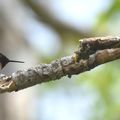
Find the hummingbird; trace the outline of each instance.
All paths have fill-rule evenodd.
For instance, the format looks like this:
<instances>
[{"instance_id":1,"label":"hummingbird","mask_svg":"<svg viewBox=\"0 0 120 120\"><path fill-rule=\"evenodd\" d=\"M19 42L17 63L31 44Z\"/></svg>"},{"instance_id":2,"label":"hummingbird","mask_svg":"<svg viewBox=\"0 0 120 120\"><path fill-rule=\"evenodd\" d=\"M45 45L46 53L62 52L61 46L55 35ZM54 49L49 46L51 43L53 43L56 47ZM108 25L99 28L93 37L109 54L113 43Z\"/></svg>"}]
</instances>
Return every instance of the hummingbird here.
<instances>
[{"instance_id":1,"label":"hummingbird","mask_svg":"<svg viewBox=\"0 0 120 120\"><path fill-rule=\"evenodd\" d=\"M6 56L1 53L0 54L0 69L3 69L7 63L12 62L21 63L25 63L23 61L19 61L13 60L8 59Z\"/></svg>"}]
</instances>

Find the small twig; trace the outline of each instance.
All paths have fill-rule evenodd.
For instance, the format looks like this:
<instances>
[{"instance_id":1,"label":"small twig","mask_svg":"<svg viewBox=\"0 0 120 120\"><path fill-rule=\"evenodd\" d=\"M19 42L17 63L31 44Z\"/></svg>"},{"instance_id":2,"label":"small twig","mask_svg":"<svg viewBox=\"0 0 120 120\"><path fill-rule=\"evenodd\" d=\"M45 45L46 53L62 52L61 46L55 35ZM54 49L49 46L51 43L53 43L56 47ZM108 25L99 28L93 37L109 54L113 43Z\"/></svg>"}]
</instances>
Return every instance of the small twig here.
<instances>
[{"instance_id":1,"label":"small twig","mask_svg":"<svg viewBox=\"0 0 120 120\"><path fill-rule=\"evenodd\" d=\"M110 36L106 37L100 37L86 38L79 40L80 42L79 48L80 47L79 51L74 52L77 54L78 54L79 58L78 60L82 58L82 59L86 59L89 58L89 55L93 54L97 51L100 50L109 49L116 48L120 48L120 37L116 36L118 37L113 37Z\"/></svg>"}]
</instances>

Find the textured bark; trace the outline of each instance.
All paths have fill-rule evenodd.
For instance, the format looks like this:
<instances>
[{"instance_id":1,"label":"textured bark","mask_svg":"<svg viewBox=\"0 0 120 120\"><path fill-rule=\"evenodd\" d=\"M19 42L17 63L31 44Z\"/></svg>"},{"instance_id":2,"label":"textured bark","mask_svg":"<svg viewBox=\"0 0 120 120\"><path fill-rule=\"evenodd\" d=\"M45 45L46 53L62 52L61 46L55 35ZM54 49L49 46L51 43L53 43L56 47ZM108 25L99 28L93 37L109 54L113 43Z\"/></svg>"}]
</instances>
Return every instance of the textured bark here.
<instances>
[{"instance_id":1,"label":"textured bark","mask_svg":"<svg viewBox=\"0 0 120 120\"><path fill-rule=\"evenodd\" d=\"M103 64L107 62L115 60L120 58L120 37L99 37L97 38L89 38L81 40L80 41L80 46L79 50L74 53L73 55L62 58L54 61L49 64L41 64L35 67L24 70L18 71L14 73L10 76L8 77L4 75L1 75L0 78L0 92L7 92L16 91L35 85L41 83L59 79L64 76L68 75L68 77L72 77L70 76L81 73L85 71L87 71L101 64Z\"/></svg>"}]
</instances>

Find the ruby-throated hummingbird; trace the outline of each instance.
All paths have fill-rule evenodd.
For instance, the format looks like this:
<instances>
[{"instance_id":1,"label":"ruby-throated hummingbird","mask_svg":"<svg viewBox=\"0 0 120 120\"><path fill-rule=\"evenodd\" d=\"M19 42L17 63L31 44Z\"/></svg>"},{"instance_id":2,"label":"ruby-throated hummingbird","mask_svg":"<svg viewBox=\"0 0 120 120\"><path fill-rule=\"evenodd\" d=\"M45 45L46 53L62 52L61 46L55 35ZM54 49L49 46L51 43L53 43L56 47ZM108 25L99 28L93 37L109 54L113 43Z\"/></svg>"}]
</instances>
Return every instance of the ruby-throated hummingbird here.
<instances>
[{"instance_id":1,"label":"ruby-throated hummingbird","mask_svg":"<svg viewBox=\"0 0 120 120\"><path fill-rule=\"evenodd\" d=\"M13 60L10 60L5 56L1 53L0 54L0 69L4 68L5 65L10 62L23 63L25 62Z\"/></svg>"}]
</instances>

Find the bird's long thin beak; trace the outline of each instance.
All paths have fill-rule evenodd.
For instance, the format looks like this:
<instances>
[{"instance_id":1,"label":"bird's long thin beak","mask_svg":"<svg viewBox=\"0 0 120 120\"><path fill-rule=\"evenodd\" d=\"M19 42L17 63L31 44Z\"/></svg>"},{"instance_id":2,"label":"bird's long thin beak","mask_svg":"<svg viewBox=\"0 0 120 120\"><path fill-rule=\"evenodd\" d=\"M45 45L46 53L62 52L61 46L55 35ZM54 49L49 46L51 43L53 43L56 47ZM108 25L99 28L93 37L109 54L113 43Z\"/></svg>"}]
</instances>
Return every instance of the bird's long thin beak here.
<instances>
[{"instance_id":1,"label":"bird's long thin beak","mask_svg":"<svg viewBox=\"0 0 120 120\"><path fill-rule=\"evenodd\" d=\"M23 61L19 61L13 60L9 60L9 62L14 62L21 63L25 63Z\"/></svg>"}]
</instances>

